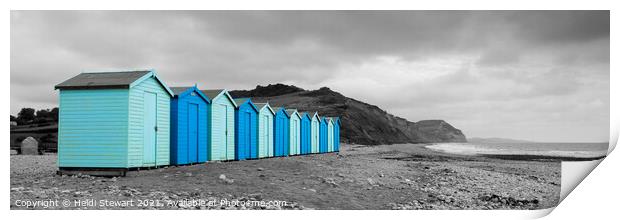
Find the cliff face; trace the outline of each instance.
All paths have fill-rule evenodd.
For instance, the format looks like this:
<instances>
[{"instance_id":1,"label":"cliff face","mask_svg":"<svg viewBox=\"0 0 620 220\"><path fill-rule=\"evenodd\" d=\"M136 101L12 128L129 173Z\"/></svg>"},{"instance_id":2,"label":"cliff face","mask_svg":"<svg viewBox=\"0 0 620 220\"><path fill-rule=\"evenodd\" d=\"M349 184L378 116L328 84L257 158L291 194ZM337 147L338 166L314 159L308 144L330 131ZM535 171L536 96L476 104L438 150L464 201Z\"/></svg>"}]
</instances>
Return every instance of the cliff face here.
<instances>
[{"instance_id":1,"label":"cliff face","mask_svg":"<svg viewBox=\"0 0 620 220\"><path fill-rule=\"evenodd\" d=\"M234 98L243 97L251 97L254 102L269 102L271 106L284 106L288 108L295 108L299 111L306 111L311 112L318 111L321 116L341 116L341 138L343 142L369 145L382 144L409 143L450 142L466 142L466 138L461 131L442 120L425 120L417 122L412 122L390 114L376 106L365 103L342 95L325 87L318 90L307 91L297 87L278 84L265 86L258 86L253 90L247 90L229 91Z\"/></svg>"}]
</instances>

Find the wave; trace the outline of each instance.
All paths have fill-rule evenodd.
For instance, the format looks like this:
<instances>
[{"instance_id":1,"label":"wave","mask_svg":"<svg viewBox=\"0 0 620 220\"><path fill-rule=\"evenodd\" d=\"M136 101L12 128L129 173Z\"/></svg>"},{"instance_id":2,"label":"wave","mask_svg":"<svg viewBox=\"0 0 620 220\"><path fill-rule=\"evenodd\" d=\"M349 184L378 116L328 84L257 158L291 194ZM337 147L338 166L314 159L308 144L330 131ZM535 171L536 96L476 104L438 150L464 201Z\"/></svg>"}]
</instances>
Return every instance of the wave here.
<instances>
[{"instance_id":1,"label":"wave","mask_svg":"<svg viewBox=\"0 0 620 220\"><path fill-rule=\"evenodd\" d=\"M577 150L542 149L538 150L524 149L519 149L515 147L507 146L488 146L465 143L443 143L439 144L426 145L425 148L437 151L454 154L465 155L524 155L543 156L558 157L581 158L595 158L603 156L606 156L607 151Z\"/></svg>"}]
</instances>

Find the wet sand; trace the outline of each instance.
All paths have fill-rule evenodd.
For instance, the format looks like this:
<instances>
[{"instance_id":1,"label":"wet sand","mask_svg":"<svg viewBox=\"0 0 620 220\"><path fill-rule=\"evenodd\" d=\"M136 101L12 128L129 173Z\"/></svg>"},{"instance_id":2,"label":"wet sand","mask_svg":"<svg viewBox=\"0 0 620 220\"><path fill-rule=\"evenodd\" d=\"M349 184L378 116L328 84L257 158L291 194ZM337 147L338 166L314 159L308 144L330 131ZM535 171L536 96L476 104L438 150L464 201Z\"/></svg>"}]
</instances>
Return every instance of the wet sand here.
<instances>
[{"instance_id":1,"label":"wet sand","mask_svg":"<svg viewBox=\"0 0 620 220\"><path fill-rule=\"evenodd\" d=\"M111 178L84 176L56 176L56 155L27 156L11 155L11 209L327 209L540 209L554 206L559 202L560 182L560 162L555 160L523 160L488 157L455 155L428 150L421 144L384 145L380 146L359 146L342 144L340 153L320 154L244 161L216 162L187 166L173 166L159 169L130 172L127 177ZM120 201L139 200L158 201L160 205L153 203L145 206L129 205L107 206L75 204L75 201ZM28 207L16 205L42 200L70 200L70 206ZM208 204L177 204L173 201L200 201L216 201ZM230 201L244 201L253 205L244 205Z\"/></svg>"}]
</instances>

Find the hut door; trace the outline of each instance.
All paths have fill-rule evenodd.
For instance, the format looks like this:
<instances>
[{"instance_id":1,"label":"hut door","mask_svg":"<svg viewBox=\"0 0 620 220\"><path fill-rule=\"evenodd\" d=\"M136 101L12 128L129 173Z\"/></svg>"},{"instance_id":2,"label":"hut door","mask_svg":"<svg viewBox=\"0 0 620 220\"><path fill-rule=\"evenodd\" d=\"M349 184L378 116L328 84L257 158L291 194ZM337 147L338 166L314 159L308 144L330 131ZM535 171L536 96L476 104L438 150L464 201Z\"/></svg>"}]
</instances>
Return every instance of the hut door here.
<instances>
[{"instance_id":1,"label":"hut door","mask_svg":"<svg viewBox=\"0 0 620 220\"><path fill-rule=\"evenodd\" d=\"M246 158L252 158L254 154L253 150L254 146L252 146L252 141L251 143L252 138L251 123L252 125L251 114L250 112L246 112L245 115L247 122L245 126L246 132L247 132L244 138L245 138L246 148Z\"/></svg>"},{"instance_id":2,"label":"hut door","mask_svg":"<svg viewBox=\"0 0 620 220\"><path fill-rule=\"evenodd\" d=\"M198 162L198 125L198 105L194 103L189 103L188 106L188 163L194 163Z\"/></svg>"},{"instance_id":3,"label":"hut door","mask_svg":"<svg viewBox=\"0 0 620 220\"><path fill-rule=\"evenodd\" d=\"M222 130L224 131L223 135L224 140L223 141L223 146L224 152L225 152L223 156L225 160L231 159L227 157L229 153L228 150L229 127L228 120L228 109L226 105L222 105L223 111L224 129Z\"/></svg>"},{"instance_id":4,"label":"hut door","mask_svg":"<svg viewBox=\"0 0 620 220\"><path fill-rule=\"evenodd\" d=\"M269 129L268 125L269 121L269 117L267 116L263 116L262 124L263 136L261 145L264 146L263 148L265 152L264 151L264 155L269 156L269 148L268 150L269 144L268 146L269 140L268 141L269 135Z\"/></svg>"},{"instance_id":5,"label":"hut door","mask_svg":"<svg viewBox=\"0 0 620 220\"><path fill-rule=\"evenodd\" d=\"M157 96L155 93L145 92L144 95L144 104L143 108L144 118L144 124L143 131L144 135L143 158L143 165L155 165L156 159L156 144L157 122L156 124L157 118L156 110Z\"/></svg>"},{"instance_id":6,"label":"hut door","mask_svg":"<svg viewBox=\"0 0 620 220\"><path fill-rule=\"evenodd\" d=\"M293 152L292 150L291 154L297 154L298 152L299 144L298 135L299 129L298 125L298 121L294 121L293 133L293 143L291 147L293 148Z\"/></svg>"},{"instance_id":7,"label":"hut door","mask_svg":"<svg viewBox=\"0 0 620 220\"><path fill-rule=\"evenodd\" d=\"M279 135L277 135L277 139L276 148L276 155L279 156L283 156L284 152L284 138L285 140L284 134L285 136L284 129L285 129L284 124L284 120L282 119L278 120L277 121L277 131Z\"/></svg>"}]
</instances>

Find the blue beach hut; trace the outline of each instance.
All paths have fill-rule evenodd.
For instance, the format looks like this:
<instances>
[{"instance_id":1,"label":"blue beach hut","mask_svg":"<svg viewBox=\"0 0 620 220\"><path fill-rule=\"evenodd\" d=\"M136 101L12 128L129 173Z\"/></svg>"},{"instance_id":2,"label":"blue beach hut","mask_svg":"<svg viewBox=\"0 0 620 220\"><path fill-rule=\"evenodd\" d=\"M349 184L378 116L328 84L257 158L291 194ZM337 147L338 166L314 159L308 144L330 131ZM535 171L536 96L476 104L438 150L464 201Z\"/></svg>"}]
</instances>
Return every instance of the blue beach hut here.
<instances>
[{"instance_id":1,"label":"blue beach hut","mask_svg":"<svg viewBox=\"0 0 620 220\"><path fill-rule=\"evenodd\" d=\"M171 104L171 142L170 146L171 164L180 165L206 162L208 157L207 148L207 116L210 100L195 86L193 87L170 87L174 95Z\"/></svg>"},{"instance_id":2,"label":"blue beach hut","mask_svg":"<svg viewBox=\"0 0 620 220\"><path fill-rule=\"evenodd\" d=\"M319 129L319 153L324 153L328 152L328 122L326 117L321 117Z\"/></svg>"},{"instance_id":3,"label":"blue beach hut","mask_svg":"<svg viewBox=\"0 0 620 220\"><path fill-rule=\"evenodd\" d=\"M235 112L235 160L255 159L258 158L258 147L257 143L258 139L258 109L249 98L239 98L234 100L237 106Z\"/></svg>"},{"instance_id":4,"label":"blue beach hut","mask_svg":"<svg viewBox=\"0 0 620 220\"><path fill-rule=\"evenodd\" d=\"M235 110L237 106L233 99L225 89L216 89L214 90L200 90L211 102L210 108L207 114L208 120L208 129L209 134L208 151L208 160L213 161L235 160L235 134L234 130L235 126Z\"/></svg>"},{"instance_id":5,"label":"blue beach hut","mask_svg":"<svg viewBox=\"0 0 620 220\"><path fill-rule=\"evenodd\" d=\"M334 124L334 150L335 152L339 152L340 146L340 132L341 122L340 117L335 117L333 118Z\"/></svg>"},{"instance_id":6,"label":"blue beach hut","mask_svg":"<svg viewBox=\"0 0 620 220\"><path fill-rule=\"evenodd\" d=\"M125 168L155 167L170 164L170 101L173 93L158 77L154 70L136 71L98 72L82 73L55 86L59 91L58 160L60 170L76 168Z\"/></svg>"},{"instance_id":7,"label":"blue beach hut","mask_svg":"<svg viewBox=\"0 0 620 220\"><path fill-rule=\"evenodd\" d=\"M276 157L289 156L289 125L290 118L284 108L279 107L275 108L274 125L274 156Z\"/></svg>"},{"instance_id":8,"label":"blue beach hut","mask_svg":"<svg viewBox=\"0 0 620 220\"><path fill-rule=\"evenodd\" d=\"M299 155L300 153L300 147L301 139L300 135L301 125L301 117L297 111L296 109L287 109L286 111L289 116L289 155Z\"/></svg>"},{"instance_id":9,"label":"blue beach hut","mask_svg":"<svg viewBox=\"0 0 620 220\"><path fill-rule=\"evenodd\" d=\"M274 155L274 117L275 113L268 103L255 103L255 106L259 109L258 118L258 158L273 157Z\"/></svg>"},{"instance_id":10,"label":"blue beach hut","mask_svg":"<svg viewBox=\"0 0 620 220\"><path fill-rule=\"evenodd\" d=\"M301 120L300 141L300 154L307 154L311 153L311 117L308 112L304 112L302 113L301 114Z\"/></svg>"}]
</instances>

